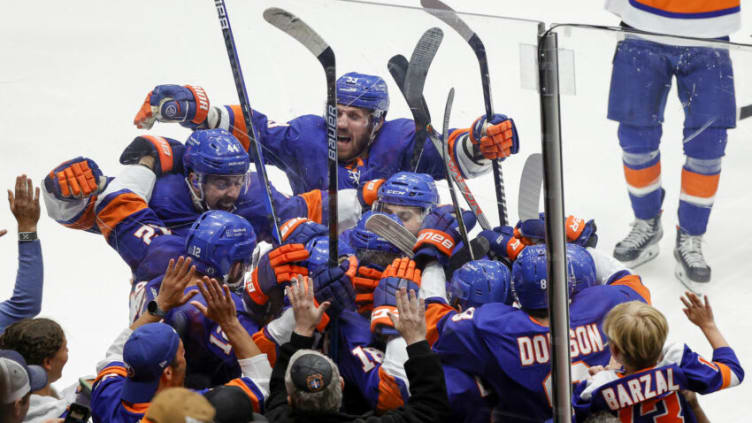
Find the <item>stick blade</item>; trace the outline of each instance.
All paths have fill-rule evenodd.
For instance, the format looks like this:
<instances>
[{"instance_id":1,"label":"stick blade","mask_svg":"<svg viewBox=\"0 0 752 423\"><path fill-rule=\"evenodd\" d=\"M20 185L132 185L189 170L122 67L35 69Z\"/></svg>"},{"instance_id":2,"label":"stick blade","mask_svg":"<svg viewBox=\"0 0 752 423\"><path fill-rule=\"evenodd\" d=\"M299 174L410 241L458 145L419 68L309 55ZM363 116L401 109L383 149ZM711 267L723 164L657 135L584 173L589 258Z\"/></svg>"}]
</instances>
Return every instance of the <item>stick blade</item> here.
<instances>
[{"instance_id":1,"label":"stick blade","mask_svg":"<svg viewBox=\"0 0 752 423\"><path fill-rule=\"evenodd\" d=\"M435 27L428 30L422 35L415 48L410 59L405 81L405 96L411 109L420 107L427 73L434 58L443 39L443 31Z\"/></svg>"},{"instance_id":2,"label":"stick blade","mask_svg":"<svg viewBox=\"0 0 752 423\"><path fill-rule=\"evenodd\" d=\"M263 13L263 16L266 21L294 38L306 47L314 56L319 57L329 46L315 31L299 18L291 13L283 9L275 7L267 8Z\"/></svg>"},{"instance_id":3,"label":"stick blade","mask_svg":"<svg viewBox=\"0 0 752 423\"><path fill-rule=\"evenodd\" d=\"M542 155L539 153L533 153L526 159L521 176L520 183L518 201L518 218L522 221L539 218L539 202L543 181L543 174Z\"/></svg>"},{"instance_id":4,"label":"stick blade","mask_svg":"<svg viewBox=\"0 0 752 423\"><path fill-rule=\"evenodd\" d=\"M410 258L414 258L413 248L417 240L416 237L403 226L383 214L375 213L366 220L365 226L367 230L376 234L394 245Z\"/></svg>"}]
</instances>

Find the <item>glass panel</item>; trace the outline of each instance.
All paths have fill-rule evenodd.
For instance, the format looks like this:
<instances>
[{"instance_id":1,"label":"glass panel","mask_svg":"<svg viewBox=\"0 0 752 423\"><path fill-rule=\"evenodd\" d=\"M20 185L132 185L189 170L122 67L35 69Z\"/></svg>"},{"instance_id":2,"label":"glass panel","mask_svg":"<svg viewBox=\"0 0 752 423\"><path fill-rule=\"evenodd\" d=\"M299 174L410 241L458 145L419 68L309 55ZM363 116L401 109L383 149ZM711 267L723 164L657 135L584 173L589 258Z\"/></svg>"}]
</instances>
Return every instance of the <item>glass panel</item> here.
<instances>
[{"instance_id":1,"label":"glass panel","mask_svg":"<svg viewBox=\"0 0 752 423\"><path fill-rule=\"evenodd\" d=\"M574 51L577 93L561 96L561 107L565 202L566 212L588 219L596 219L599 237L598 249L610 256L617 242L626 238L636 213L647 219L662 210L663 239L658 242L660 255L635 269L651 291L653 302L667 317L670 325L669 341L685 342L696 351L709 356L708 344L682 313L682 305L678 298L686 289L675 277L676 261L674 257L678 225L692 234L702 234L710 205L714 205L701 246L704 258L712 269L711 282L691 286L709 295L720 327L739 357L752 354L752 344L744 337L749 330L745 315L735 304L746 304L752 297L745 264L752 249L745 240L752 236L752 229L744 223L752 203L747 187L750 128L749 120L736 120L733 115L752 101L752 84L744 75L752 69L752 47L665 37L637 38L619 30L570 25L555 27L560 48ZM730 421L744 419L734 405L750 394L744 386L713 395L712 400L701 403L708 415ZM723 156L722 170L716 194L718 161L711 160ZM650 152L657 150L660 140L660 165ZM666 190L661 206L658 184ZM687 163L685 152L698 159ZM726 134L728 139L724 157L722 147ZM620 142L631 155L623 156ZM728 70L728 57L733 67L733 75Z\"/></svg>"}]
</instances>

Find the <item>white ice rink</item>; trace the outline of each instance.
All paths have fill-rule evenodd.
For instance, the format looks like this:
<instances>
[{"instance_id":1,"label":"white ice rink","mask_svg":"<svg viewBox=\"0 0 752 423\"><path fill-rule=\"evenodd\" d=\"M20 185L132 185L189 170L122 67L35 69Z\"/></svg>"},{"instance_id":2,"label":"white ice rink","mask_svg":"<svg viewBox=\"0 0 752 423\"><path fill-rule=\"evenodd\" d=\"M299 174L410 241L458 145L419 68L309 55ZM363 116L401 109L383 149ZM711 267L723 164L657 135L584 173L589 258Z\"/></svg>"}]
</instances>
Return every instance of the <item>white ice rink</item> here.
<instances>
[{"instance_id":1,"label":"white ice rink","mask_svg":"<svg viewBox=\"0 0 752 423\"><path fill-rule=\"evenodd\" d=\"M57 1L3 2L0 28L0 186L12 188L15 175L26 173L38 183L59 162L81 155L94 159L108 176L119 173L117 158L125 145L142 132L131 123L147 92L159 83L202 84L214 105L238 102L214 7L211 0ZM284 1L228 0L228 7L252 105L280 122L305 113L322 113L325 96L324 75L317 61L299 44L264 21L260 15L267 6L281 6L305 20L331 44L337 55L339 74L352 70L382 75L389 83L392 104L388 118L409 117L409 110L385 69L387 60L397 52L408 56L421 33L433 25L445 30L445 38L426 82L426 97L435 122L440 122L446 94L452 85L457 89L451 127L465 127L484 111L476 61L467 45L452 30L422 11L326 0ZM564 71L573 93L562 97L566 212L597 220L601 248L610 252L615 242L626 234L631 217L616 134L616 124L604 119L615 36L603 31L561 28L559 44L573 60ZM39 232L44 254L45 285L42 315L59 321L67 333L70 358L58 388L73 383L80 375L91 374L111 341L126 324L130 270L100 236L64 228L48 218L43 209ZM749 118L730 131L720 186L703 248L714 277L707 291L719 326L748 371L752 358L752 285L750 281L752 244L750 173L748 164L752 159L752 122ZM511 219L516 222L516 191L524 156L540 150L540 116L537 92L522 87L522 81L536 76L523 58L536 41L536 22L471 16L465 19L479 34L488 48L495 110L515 118L521 138L521 154L506 161L503 166ZM673 250L682 156L681 147L682 110L674 92L670 93L662 147L663 184L667 191L664 207L664 237L659 258L637 269L653 296L654 304L669 317L671 340L682 340L709 358L711 351L701 332L684 318L678 298L684 289L673 276ZM619 20L604 10L602 1L454 1L446 1L458 10L542 21L618 25ZM752 386L748 380L740 386L699 399L714 422L750 422ZM3 270L0 298L10 297L17 265L15 221L6 205L0 205L0 227L11 230L0 242L0 266ZM752 50L732 50L738 106L752 103ZM470 183L491 221L497 221L490 175ZM189 131L177 125L156 124L151 133L184 140ZM731 40L749 44L752 25L748 8L742 29ZM269 168L273 183L286 189L282 172ZM415 7L420 1L400 0L391 3Z\"/></svg>"}]
</instances>

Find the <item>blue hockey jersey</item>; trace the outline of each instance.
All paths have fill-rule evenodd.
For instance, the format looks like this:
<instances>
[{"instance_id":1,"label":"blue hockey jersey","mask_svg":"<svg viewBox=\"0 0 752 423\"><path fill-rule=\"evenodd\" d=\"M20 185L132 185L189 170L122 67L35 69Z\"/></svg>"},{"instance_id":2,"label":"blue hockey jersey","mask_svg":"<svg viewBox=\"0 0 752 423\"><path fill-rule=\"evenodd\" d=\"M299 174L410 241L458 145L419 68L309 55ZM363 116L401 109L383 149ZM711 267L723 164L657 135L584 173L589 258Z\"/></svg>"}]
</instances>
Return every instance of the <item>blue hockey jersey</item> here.
<instances>
[{"instance_id":1,"label":"blue hockey jersey","mask_svg":"<svg viewBox=\"0 0 752 423\"><path fill-rule=\"evenodd\" d=\"M481 376L499 396L499 408L510 421L542 421L552 416L551 403L551 374L549 329L521 310L499 303L492 303L457 313L443 302L430 302L426 315L429 328L429 342L434 342L433 348L441 357L443 362L474 375ZM570 306L570 353L572 361L572 380L577 382L585 378L588 368L595 365L606 365L610 359L607 339L602 329L602 322L606 315L615 305L632 300L649 301L649 293L636 275L627 275L609 285L597 286L584 289L575 296Z\"/></svg>"},{"instance_id":2,"label":"blue hockey jersey","mask_svg":"<svg viewBox=\"0 0 752 423\"><path fill-rule=\"evenodd\" d=\"M272 122L263 113L253 110L253 126L259 133L258 139L263 146L266 163L275 165L286 173L295 194L328 187L328 147L326 122L322 116L312 115L300 116L286 123ZM446 177L443 158L429 139L419 140L424 143L422 156L418 164L417 170L410 168L409 164L412 157L415 140L415 125L412 120L405 118L385 121L369 148L366 156L348 164L339 163L338 174L338 189L356 188L367 181L380 178L385 179L400 171L413 171L430 174L436 181ZM221 127L228 130L243 143L247 151L249 142L240 106L225 106L222 110L222 120ZM459 143L450 142L450 154L459 164L459 168L466 178L478 176L489 169L490 163L487 159L480 163L471 163Z\"/></svg>"},{"instance_id":3,"label":"blue hockey jersey","mask_svg":"<svg viewBox=\"0 0 752 423\"><path fill-rule=\"evenodd\" d=\"M737 385L742 381L744 374L740 364L733 350L729 347L716 348L711 362L692 351L686 344L668 344L664 349L661 361L651 368L641 370L633 374L625 375L615 371L601 371L590 380L581 382L575 389L572 402L575 410L576 421L582 422L592 413L602 410L607 410L619 417L621 422L646 423L661 421L696 423L697 419L679 390L688 390L705 394Z\"/></svg>"}]
</instances>

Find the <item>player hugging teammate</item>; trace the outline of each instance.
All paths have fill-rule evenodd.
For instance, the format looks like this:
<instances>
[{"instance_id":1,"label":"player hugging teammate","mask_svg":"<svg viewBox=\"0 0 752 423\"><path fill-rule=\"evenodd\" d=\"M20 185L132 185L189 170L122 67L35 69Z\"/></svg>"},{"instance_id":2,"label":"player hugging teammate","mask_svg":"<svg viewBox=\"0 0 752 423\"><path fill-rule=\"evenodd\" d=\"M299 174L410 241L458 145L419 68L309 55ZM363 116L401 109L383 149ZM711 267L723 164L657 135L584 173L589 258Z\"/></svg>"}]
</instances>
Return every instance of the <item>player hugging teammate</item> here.
<instances>
[{"instance_id":1,"label":"player hugging teammate","mask_svg":"<svg viewBox=\"0 0 752 423\"><path fill-rule=\"evenodd\" d=\"M406 367L409 351L396 322L403 287L424 301L428 344L441 358L448 399L455 421L544 421L552 417L547 259L543 215L510 226L486 227L483 216L454 205L440 205L435 180L447 178L448 165L457 170L456 179L484 175L495 161L518 152L519 140L513 121L504 115L489 113L476 119L468 129L445 130L446 155L409 119L385 120L390 102L385 83L381 77L351 72L337 79L337 190L329 192L327 126L323 116L306 115L278 124L254 109L251 120L268 162L286 172L294 196L283 195L250 169L251 141L240 106L212 106L206 93L198 86L160 85L151 90L133 122L140 128L151 128L155 122L177 122L192 130L185 143L154 135L137 136L119 156L124 169L115 177L107 177L92 159L80 157L62 163L44 178L44 195L49 216L65 226L100 234L132 269L131 325L110 348L91 391L94 421L139 422L156 392L171 386L184 386L201 391L235 386L255 413L264 413L271 369L296 332L296 316L286 287L313 289L316 305L327 304L313 337L314 347L331 357L345 383L343 405L347 413L384 413L410 404L412 392ZM668 325L651 305L650 292L639 275L595 248L598 238L595 222L569 216L566 221L571 370L578 421L601 409L638 421L669 411L691 419L696 410L681 389L706 393L738 384L744 376L738 360L715 326L709 304L690 294L684 300L688 317L704 331L715 351L708 361L685 346L663 346ZM651 325L648 353L640 344L638 328ZM473 240L467 235L479 221L484 226ZM416 168L411 166L414 151L423 151ZM337 195L337 210L328 209L330 195ZM337 232L325 226L336 216ZM279 220L270 220L269 203Z\"/></svg>"}]
</instances>

